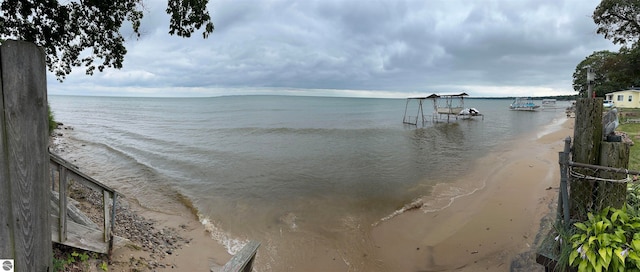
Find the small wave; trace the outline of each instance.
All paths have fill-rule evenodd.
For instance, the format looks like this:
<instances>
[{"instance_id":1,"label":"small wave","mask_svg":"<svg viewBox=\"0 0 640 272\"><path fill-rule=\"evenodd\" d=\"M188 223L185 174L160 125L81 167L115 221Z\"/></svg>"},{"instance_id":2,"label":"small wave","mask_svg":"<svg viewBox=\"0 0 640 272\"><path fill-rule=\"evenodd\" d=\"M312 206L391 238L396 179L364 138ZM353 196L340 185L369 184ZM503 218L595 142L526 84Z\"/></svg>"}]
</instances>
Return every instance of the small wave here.
<instances>
[{"instance_id":1,"label":"small wave","mask_svg":"<svg viewBox=\"0 0 640 272\"><path fill-rule=\"evenodd\" d=\"M561 129L563 124L568 119L565 117L557 117L552 120L549 124L542 126L542 129L537 132L536 135L537 139L539 139L543 137Z\"/></svg>"},{"instance_id":2,"label":"small wave","mask_svg":"<svg viewBox=\"0 0 640 272\"><path fill-rule=\"evenodd\" d=\"M199 218L201 218L199 216L200 212L199 211L191 199L185 195L179 192L176 192L176 197L178 201L190 210L193 215Z\"/></svg>"},{"instance_id":3,"label":"small wave","mask_svg":"<svg viewBox=\"0 0 640 272\"><path fill-rule=\"evenodd\" d=\"M310 128L301 127L299 128L293 127L239 127L237 128L225 128L215 129L219 134L232 136L243 135L250 135L254 136L265 135L341 135L379 135L388 132L392 132L395 130L384 128Z\"/></svg>"},{"instance_id":4,"label":"small wave","mask_svg":"<svg viewBox=\"0 0 640 272\"><path fill-rule=\"evenodd\" d=\"M198 214L201 224L204 226L205 230L209 232L212 239L223 245L229 254L234 255L238 253L249 241L236 238L218 228L209 218L202 215L203 214Z\"/></svg>"},{"instance_id":5,"label":"small wave","mask_svg":"<svg viewBox=\"0 0 640 272\"><path fill-rule=\"evenodd\" d=\"M407 211L418 209L422 208L425 204L422 198L419 198L414 200L410 203L405 205L400 209L395 211L389 215L372 224L372 226L376 226L380 223L391 219Z\"/></svg>"},{"instance_id":6,"label":"small wave","mask_svg":"<svg viewBox=\"0 0 640 272\"><path fill-rule=\"evenodd\" d=\"M449 207L459 198L471 195L485 187L487 183L482 183L482 185L467 192L464 191L464 189L446 184L439 184L439 186L448 186L447 188L440 192L431 196L425 196L415 199L387 216L372 224L373 228L374 227L385 221L387 221L406 212L418 209L422 210L424 213L437 212L441 211ZM425 200L428 197L432 199ZM433 190L436 191L438 186Z\"/></svg>"}]
</instances>

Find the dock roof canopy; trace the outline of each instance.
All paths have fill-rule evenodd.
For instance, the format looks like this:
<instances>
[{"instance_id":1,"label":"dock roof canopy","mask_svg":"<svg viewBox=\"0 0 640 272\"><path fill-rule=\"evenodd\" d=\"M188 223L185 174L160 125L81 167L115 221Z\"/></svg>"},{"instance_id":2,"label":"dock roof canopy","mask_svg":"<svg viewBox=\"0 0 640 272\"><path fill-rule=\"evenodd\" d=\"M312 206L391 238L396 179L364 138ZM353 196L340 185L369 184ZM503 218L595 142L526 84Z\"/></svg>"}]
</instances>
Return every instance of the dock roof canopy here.
<instances>
[{"instance_id":1,"label":"dock roof canopy","mask_svg":"<svg viewBox=\"0 0 640 272\"><path fill-rule=\"evenodd\" d=\"M446 98L453 98L457 97L461 98L465 96L467 96L469 95L463 92L464 93L456 94L440 95L436 94L432 94L428 96L424 97L411 97L407 99L427 99Z\"/></svg>"}]
</instances>

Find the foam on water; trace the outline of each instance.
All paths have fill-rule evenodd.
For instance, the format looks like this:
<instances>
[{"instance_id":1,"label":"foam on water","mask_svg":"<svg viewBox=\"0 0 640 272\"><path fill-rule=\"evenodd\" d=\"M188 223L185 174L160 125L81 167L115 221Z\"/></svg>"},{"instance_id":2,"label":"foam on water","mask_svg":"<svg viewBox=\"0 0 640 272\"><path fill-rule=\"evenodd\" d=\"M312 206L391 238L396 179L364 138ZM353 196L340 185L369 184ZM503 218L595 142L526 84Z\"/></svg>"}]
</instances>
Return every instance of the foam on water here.
<instances>
[{"instance_id":1,"label":"foam on water","mask_svg":"<svg viewBox=\"0 0 640 272\"><path fill-rule=\"evenodd\" d=\"M210 237L219 243L224 246L229 254L234 255L238 253L249 241L231 236L229 233L224 231L219 228L207 217L199 214L200 222L204 226L205 230L210 233Z\"/></svg>"}]
</instances>

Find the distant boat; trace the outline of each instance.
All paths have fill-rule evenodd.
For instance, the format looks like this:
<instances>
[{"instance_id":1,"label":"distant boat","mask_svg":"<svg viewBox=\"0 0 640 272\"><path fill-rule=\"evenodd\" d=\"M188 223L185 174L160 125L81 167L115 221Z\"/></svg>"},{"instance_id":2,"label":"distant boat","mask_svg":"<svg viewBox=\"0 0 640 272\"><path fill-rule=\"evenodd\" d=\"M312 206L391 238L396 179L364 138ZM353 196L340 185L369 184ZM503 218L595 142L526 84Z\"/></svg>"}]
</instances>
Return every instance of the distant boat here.
<instances>
[{"instance_id":1,"label":"distant boat","mask_svg":"<svg viewBox=\"0 0 640 272\"><path fill-rule=\"evenodd\" d=\"M549 109L555 110L556 109L560 109L565 108L557 104L557 99L543 99L541 108L544 110Z\"/></svg>"},{"instance_id":2,"label":"distant boat","mask_svg":"<svg viewBox=\"0 0 640 272\"><path fill-rule=\"evenodd\" d=\"M508 107L512 110L521 111L537 111L540 106L541 105L537 105L529 98L524 97L520 98L515 98L514 102Z\"/></svg>"},{"instance_id":3,"label":"distant boat","mask_svg":"<svg viewBox=\"0 0 640 272\"><path fill-rule=\"evenodd\" d=\"M459 112L459 115L468 116L481 116L482 114L475 108L465 108Z\"/></svg>"},{"instance_id":4,"label":"distant boat","mask_svg":"<svg viewBox=\"0 0 640 272\"><path fill-rule=\"evenodd\" d=\"M557 100L555 99L543 99L542 102L542 107L556 107L556 104Z\"/></svg>"}]
</instances>

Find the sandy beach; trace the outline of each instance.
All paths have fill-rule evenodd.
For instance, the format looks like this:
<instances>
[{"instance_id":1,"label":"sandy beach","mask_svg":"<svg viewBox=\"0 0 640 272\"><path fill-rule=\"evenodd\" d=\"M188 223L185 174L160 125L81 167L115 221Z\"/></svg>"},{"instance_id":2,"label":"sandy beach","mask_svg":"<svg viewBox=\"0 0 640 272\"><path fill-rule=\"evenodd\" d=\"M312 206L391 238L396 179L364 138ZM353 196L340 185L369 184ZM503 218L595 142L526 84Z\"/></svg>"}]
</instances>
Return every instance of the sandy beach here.
<instances>
[{"instance_id":1,"label":"sandy beach","mask_svg":"<svg viewBox=\"0 0 640 272\"><path fill-rule=\"evenodd\" d=\"M569 119L545 131L527 135L514 142L507 143L486 156L477 160L468 173L458 181L433 189L439 194L459 188L476 188L469 193L458 196L453 200L434 203L417 201L417 206L374 225L370 236L376 249L368 258L376 263L373 267L382 271L511 271L512 259L522 256L531 263L533 259L533 245L543 217L554 211L549 207L558 195L559 173L557 155L563 148L563 140L568 136L573 136L573 119ZM155 229L173 229L183 240L190 241L167 253L160 254L133 246L120 247L114 251L109 266L109 271L130 271L132 262L138 260L152 261L157 265L145 267L150 271L210 271L211 267L219 268L232 257L224 247L212 239L191 209L184 206L174 209L170 212L149 210L134 203L128 203L129 209L154 223ZM315 258L315 262L305 265L304 271L324 271L328 268L349 271L349 267L326 254L325 258ZM256 266L261 268L260 249L256 261ZM534 270L544 271L543 267L533 265ZM138 269L145 269L144 263ZM532 271L529 267L524 271Z\"/></svg>"}]
</instances>

